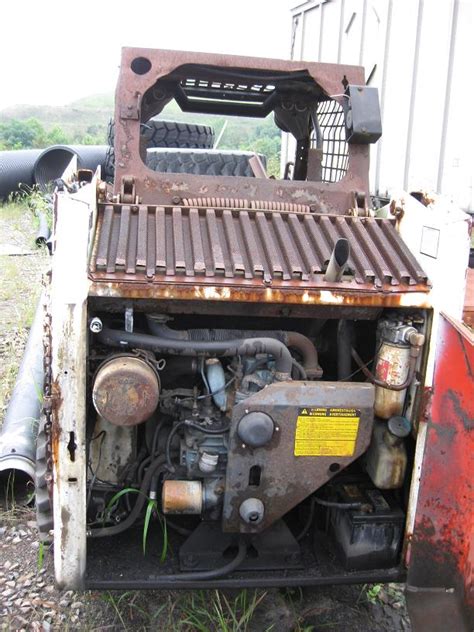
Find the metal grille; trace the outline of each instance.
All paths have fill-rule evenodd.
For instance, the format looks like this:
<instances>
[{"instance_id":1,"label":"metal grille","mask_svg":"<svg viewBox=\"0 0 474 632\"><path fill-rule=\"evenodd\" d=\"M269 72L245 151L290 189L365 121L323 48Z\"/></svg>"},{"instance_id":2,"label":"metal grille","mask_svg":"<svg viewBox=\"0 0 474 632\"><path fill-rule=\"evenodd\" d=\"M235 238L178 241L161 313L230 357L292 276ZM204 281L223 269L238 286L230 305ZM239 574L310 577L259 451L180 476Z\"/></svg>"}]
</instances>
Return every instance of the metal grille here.
<instances>
[{"instance_id":1,"label":"metal grille","mask_svg":"<svg viewBox=\"0 0 474 632\"><path fill-rule=\"evenodd\" d=\"M348 149L345 134L344 114L342 106L336 100L327 100L319 103L317 109L318 120L323 140L322 182L337 182L342 179L347 172L348 160ZM313 137L313 144L315 140Z\"/></svg>"},{"instance_id":2,"label":"metal grille","mask_svg":"<svg viewBox=\"0 0 474 632\"><path fill-rule=\"evenodd\" d=\"M336 241L343 236L351 242L350 269L352 273L343 282L347 287L386 288L400 286L398 291L405 291L421 284L426 292L427 277L400 237L390 220L269 211L204 208L104 205L99 208L99 220L91 268L93 279L139 281L151 280L163 283L222 283L231 285L237 283L270 284L274 287L309 288L319 286Z\"/></svg>"},{"instance_id":3,"label":"metal grille","mask_svg":"<svg viewBox=\"0 0 474 632\"><path fill-rule=\"evenodd\" d=\"M189 96L200 96L204 93L207 95L215 94L217 98L231 98L231 95L235 95L236 100L242 100L242 95L256 101L261 102L270 94L275 90L275 86L264 82L241 81L237 82L233 81L224 81L200 78L193 78L189 77L181 81L181 86Z\"/></svg>"}]
</instances>

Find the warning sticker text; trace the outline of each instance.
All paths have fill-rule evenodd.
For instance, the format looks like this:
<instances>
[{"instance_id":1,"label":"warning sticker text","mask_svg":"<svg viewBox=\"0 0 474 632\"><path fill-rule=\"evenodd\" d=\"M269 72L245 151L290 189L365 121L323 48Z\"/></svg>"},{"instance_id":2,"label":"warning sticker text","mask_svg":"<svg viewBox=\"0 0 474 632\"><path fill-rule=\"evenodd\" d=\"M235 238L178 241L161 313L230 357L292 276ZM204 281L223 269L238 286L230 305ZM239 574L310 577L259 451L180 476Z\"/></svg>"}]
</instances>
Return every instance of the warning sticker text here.
<instances>
[{"instance_id":1,"label":"warning sticker text","mask_svg":"<svg viewBox=\"0 0 474 632\"><path fill-rule=\"evenodd\" d=\"M294 450L295 456L352 456L355 448L361 411L351 408L308 408L300 408L296 426Z\"/></svg>"}]
</instances>

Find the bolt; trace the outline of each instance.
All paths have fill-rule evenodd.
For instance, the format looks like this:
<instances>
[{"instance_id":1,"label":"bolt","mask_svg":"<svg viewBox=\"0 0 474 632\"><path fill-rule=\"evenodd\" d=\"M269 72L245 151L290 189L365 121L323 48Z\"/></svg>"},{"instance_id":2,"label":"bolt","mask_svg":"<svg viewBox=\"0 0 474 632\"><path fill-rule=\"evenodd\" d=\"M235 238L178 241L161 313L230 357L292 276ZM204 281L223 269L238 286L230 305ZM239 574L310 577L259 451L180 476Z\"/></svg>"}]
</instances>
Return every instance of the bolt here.
<instances>
[{"instance_id":1,"label":"bolt","mask_svg":"<svg viewBox=\"0 0 474 632\"><path fill-rule=\"evenodd\" d=\"M99 333L101 332L103 327L101 319L97 317L94 317L91 321L89 327L91 332L94 333Z\"/></svg>"},{"instance_id":2,"label":"bolt","mask_svg":"<svg viewBox=\"0 0 474 632\"><path fill-rule=\"evenodd\" d=\"M182 199L178 196L173 196L172 199L172 203L178 205L176 204L180 204L181 200Z\"/></svg>"}]
</instances>

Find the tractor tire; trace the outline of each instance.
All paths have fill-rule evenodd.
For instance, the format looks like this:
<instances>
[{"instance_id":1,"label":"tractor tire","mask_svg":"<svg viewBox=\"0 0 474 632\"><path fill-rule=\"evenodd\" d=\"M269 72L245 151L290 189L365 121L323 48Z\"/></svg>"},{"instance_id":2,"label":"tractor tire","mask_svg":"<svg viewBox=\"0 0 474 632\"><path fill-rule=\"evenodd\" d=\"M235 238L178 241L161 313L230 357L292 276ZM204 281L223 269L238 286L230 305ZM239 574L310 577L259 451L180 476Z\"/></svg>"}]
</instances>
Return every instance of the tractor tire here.
<instances>
[{"instance_id":1,"label":"tractor tire","mask_svg":"<svg viewBox=\"0 0 474 632\"><path fill-rule=\"evenodd\" d=\"M199 148L201 149L212 148L214 144L214 131L210 126L152 119L141 126L141 134L142 140L147 148L161 147L170 148ZM109 120L107 139L110 146L114 146L115 129L115 124L113 120Z\"/></svg>"},{"instance_id":2,"label":"tractor tire","mask_svg":"<svg viewBox=\"0 0 474 632\"><path fill-rule=\"evenodd\" d=\"M48 437L45 430L46 418L42 414L40 421L38 432L36 454L36 462L35 483L36 487L35 496L37 527L40 541L44 543L50 543L52 540L51 532L54 524L51 492L47 477L47 452Z\"/></svg>"},{"instance_id":3,"label":"tractor tire","mask_svg":"<svg viewBox=\"0 0 474 632\"><path fill-rule=\"evenodd\" d=\"M162 173L182 173L202 175L237 176L253 177L254 175L248 160L256 154L249 152L234 151L190 150L183 149L175 150L150 149L147 152L147 165L149 169ZM266 158L260 154L260 159L265 167Z\"/></svg>"},{"instance_id":4,"label":"tractor tire","mask_svg":"<svg viewBox=\"0 0 474 632\"><path fill-rule=\"evenodd\" d=\"M211 127L202 125L152 119L141 126L141 136L142 146L149 148L173 148L208 149L213 147L214 141L214 132ZM110 119L108 127L107 138L109 148L105 157L104 174L107 182L112 182L114 178L115 162L114 148L115 126L114 120Z\"/></svg>"}]
</instances>

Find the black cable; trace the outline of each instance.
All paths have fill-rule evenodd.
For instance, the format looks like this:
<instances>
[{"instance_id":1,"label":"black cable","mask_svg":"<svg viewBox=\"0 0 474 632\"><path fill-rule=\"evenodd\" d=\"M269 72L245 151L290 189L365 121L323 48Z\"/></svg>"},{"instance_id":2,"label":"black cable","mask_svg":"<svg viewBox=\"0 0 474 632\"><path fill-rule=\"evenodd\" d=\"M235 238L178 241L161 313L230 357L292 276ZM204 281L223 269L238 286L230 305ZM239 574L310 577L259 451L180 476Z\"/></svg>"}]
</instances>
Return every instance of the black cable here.
<instances>
[{"instance_id":1,"label":"black cable","mask_svg":"<svg viewBox=\"0 0 474 632\"><path fill-rule=\"evenodd\" d=\"M301 379L303 380L307 380L307 374L303 366L293 358L292 361L293 366L299 371Z\"/></svg>"},{"instance_id":2,"label":"black cable","mask_svg":"<svg viewBox=\"0 0 474 632\"><path fill-rule=\"evenodd\" d=\"M165 449L166 464L169 471L174 473L175 469L172 463L171 458L171 444L172 440L180 428L184 426L186 422L182 421L175 425L171 430L168 436Z\"/></svg>"},{"instance_id":3,"label":"black cable","mask_svg":"<svg viewBox=\"0 0 474 632\"><path fill-rule=\"evenodd\" d=\"M91 538L111 536L115 535L131 527L135 522L139 516L148 497L147 492L152 478L156 471L164 465L165 461L164 457L159 457L152 462L145 475L142 483L138 491L139 491L136 502L131 512L125 520L119 524L112 527L105 527L98 529L92 529L88 534Z\"/></svg>"},{"instance_id":4,"label":"black cable","mask_svg":"<svg viewBox=\"0 0 474 632\"><path fill-rule=\"evenodd\" d=\"M208 392L207 394L196 397L197 400L200 400L212 397L217 394L225 390L237 379L234 375L233 377L226 382L223 386L215 390L216 391ZM191 399L193 398L189 398L187 399Z\"/></svg>"},{"instance_id":5,"label":"black cable","mask_svg":"<svg viewBox=\"0 0 474 632\"><path fill-rule=\"evenodd\" d=\"M198 430L206 434L215 435L224 433L230 431L230 425L220 428L209 428L202 425L196 422L189 420L185 420L183 423L187 426Z\"/></svg>"},{"instance_id":6,"label":"black cable","mask_svg":"<svg viewBox=\"0 0 474 632\"><path fill-rule=\"evenodd\" d=\"M166 525L175 531L179 534L185 536L189 536L193 531L192 529L188 529L180 525L179 525L172 521L166 516L165 521L166 519Z\"/></svg>"},{"instance_id":7,"label":"black cable","mask_svg":"<svg viewBox=\"0 0 474 632\"><path fill-rule=\"evenodd\" d=\"M101 440L99 446L99 452L97 466L94 473L91 466L89 462L89 467L93 474L89 488L86 501L86 512L89 506L92 494L93 487L97 478L97 473L99 469L101 460L103 443L105 439L107 431L103 430L95 436L90 439L89 446L91 442L99 438L100 436Z\"/></svg>"},{"instance_id":8,"label":"black cable","mask_svg":"<svg viewBox=\"0 0 474 632\"><path fill-rule=\"evenodd\" d=\"M208 571L200 571L160 576L160 581L164 581L168 582L175 581L188 581L213 579L227 575L237 569L245 559L247 551L247 546L243 539L240 539L238 545L238 552L234 559L229 562L225 565Z\"/></svg>"},{"instance_id":9,"label":"black cable","mask_svg":"<svg viewBox=\"0 0 474 632\"><path fill-rule=\"evenodd\" d=\"M359 502L348 502L346 503L342 502L330 501L324 500L313 496L315 502L320 505L326 507L333 508L337 508L346 510L351 509L360 509L365 503Z\"/></svg>"},{"instance_id":10,"label":"black cable","mask_svg":"<svg viewBox=\"0 0 474 632\"><path fill-rule=\"evenodd\" d=\"M167 468L170 472L174 472L176 468L173 465L171 459L171 443L174 437L180 428L185 426L193 428L205 434L214 435L221 434L230 431L230 425L220 428L209 428L190 420L186 420L180 422L173 427L168 436L166 444L165 452Z\"/></svg>"},{"instance_id":11,"label":"black cable","mask_svg":"<svg viewBox=\"0 0 474 632\"><path fill-rule=\"evenodd\" d=\"M302 540L309 530L314 519L315 509L315 504L316 502L314 496L310 500L310 508L308 516L301 531L294 537L298 541Z\"/></svg>"}]
</instances>

